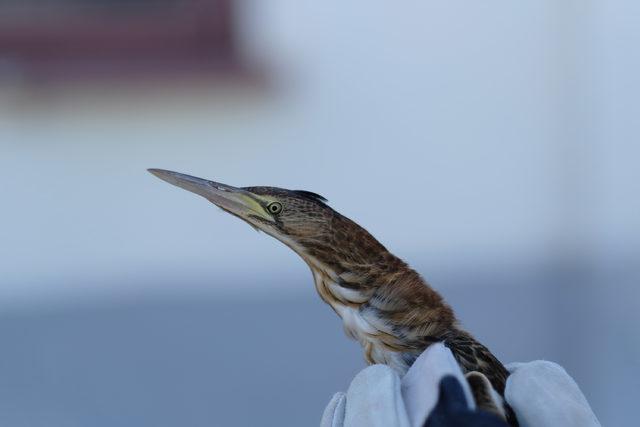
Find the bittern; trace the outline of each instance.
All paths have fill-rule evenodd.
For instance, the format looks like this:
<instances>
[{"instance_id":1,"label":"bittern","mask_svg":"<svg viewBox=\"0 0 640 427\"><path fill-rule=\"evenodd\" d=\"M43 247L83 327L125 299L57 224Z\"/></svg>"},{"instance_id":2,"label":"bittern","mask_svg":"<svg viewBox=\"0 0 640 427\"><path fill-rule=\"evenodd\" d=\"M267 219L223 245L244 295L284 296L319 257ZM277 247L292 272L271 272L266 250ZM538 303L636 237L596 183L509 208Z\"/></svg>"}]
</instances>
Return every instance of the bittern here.
<instances>
[{"instance_id":1,"label":"bittern","mask_svg":"<svg viewBox=\"0 0 640 427\"><path fill-rule=\"evenodd\" d=\"M479 383L477 376L484 376L498 393L503 396L508 372L500 361L483 345L461 326L452 309L443 299L417 272L391 253L368 232L353 221L332 209L325 198L312 192L263 186L239 188L167 170L149 169L152 174L169 183L202 196L220 208L279 240L296 252L310 267L318 294L342 319L346 333L362 345L367 363L386 364L402 375L429 345L435 342L443 342L452 352L464 373L471 374L470 384ZM506 416L512 424L517 423L509 407L505 404Z\"/></svg>"}]
</instances>

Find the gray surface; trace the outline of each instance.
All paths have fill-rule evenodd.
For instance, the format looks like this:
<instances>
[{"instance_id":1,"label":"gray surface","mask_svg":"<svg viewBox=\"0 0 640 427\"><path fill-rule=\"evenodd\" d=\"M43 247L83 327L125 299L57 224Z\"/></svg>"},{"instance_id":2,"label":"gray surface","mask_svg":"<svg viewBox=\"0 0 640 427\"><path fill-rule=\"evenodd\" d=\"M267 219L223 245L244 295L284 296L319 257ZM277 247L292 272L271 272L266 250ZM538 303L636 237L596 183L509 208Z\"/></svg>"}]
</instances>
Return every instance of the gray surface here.
<instances>
[{"instance_id":1,"label":"gray surface","mask_svg":"<svg viewBox=\"0 0 640 427\"><path fill-rule=\"evenodd\" d=\"M244 299L202 294L172 298L144 297L82 304L54 309L4 313L0 318L0 339L3 347L0 359L0 425L37 427L76 426L237 426L254 425L287 426L315 425L333 392L346 389L352 376L364 365L358 345L346 339L335 314L316 297L310 286L298 295ZM575 294L565 301L573 306L571 311L557 310L564 286L549 275L506 275L480 278L473 270L473 277L451 274L442 290L471 330L506 361L544 358L560 362L575 377L605 425L616 425L629 414L616 403L614 408L599 391L620 387L633 393L632 384L610 384L603 374L616 372L608 363L615 354L601 354L598 358L582 353L583 341L564 339L573 326L563 321L589 312L590 300ZM607 322L597 331L604 336L610 334ZM633 338L627 335L626 347L633 349ZM508 285L519 280L517 287Z\"/></svg>"}]
</instances>

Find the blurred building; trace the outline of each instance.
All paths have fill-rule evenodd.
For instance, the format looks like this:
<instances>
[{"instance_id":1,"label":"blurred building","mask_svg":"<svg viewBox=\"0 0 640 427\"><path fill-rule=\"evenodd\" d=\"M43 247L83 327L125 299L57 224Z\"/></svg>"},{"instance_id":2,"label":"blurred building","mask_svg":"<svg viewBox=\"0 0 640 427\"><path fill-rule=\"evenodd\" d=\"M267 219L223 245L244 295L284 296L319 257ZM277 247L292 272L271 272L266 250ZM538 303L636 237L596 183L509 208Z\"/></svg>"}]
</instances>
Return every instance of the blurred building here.
<instances>
[{"instance_id":1,"label":"blurred building","mask_svg":"<svg viewBox=\"0 0 640 427\"><path fill-rule=\"evenodd\" d=\"M408 261L448 298L466 325L505 361L547 359L561 363L582 388L604 426L631 425L640 387L639 282L640 223L638 117L640 5L628 0L604 2L412 2L398 6L384 2L236 1L52 1L46 2L4 2L0 9L0 337L0 425L37 426L314 425L333 392L346 389L352 376L365 365L359 347L344 336L338 319L316 296L307 266L285 247L187 193L162 184L144 171L149 167L162 167L239 185L271 185L315 191L327 197L333 207L366 227L393 252Z\"/></svg>"}]
</instances>

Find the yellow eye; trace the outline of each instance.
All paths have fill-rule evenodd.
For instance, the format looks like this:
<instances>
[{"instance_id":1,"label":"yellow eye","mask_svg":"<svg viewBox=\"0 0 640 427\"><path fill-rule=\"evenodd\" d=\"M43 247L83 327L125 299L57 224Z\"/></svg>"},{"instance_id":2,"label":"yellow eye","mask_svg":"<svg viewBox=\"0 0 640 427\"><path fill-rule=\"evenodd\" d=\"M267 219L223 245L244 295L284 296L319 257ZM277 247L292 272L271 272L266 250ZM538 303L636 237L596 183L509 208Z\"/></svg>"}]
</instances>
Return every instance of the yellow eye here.
<instances>
[{"instance_id":1,"label":"yellow eye","mask_svg":"<svg viewBox=\"0 0 640 427\"><path fill-rule=\"evenodd\" d=\"M276 215L280 213L282 211L283 207L281 203L277 202L271 202L267 207L267 209L271 214Z\"/></svg>"}]
</instances>

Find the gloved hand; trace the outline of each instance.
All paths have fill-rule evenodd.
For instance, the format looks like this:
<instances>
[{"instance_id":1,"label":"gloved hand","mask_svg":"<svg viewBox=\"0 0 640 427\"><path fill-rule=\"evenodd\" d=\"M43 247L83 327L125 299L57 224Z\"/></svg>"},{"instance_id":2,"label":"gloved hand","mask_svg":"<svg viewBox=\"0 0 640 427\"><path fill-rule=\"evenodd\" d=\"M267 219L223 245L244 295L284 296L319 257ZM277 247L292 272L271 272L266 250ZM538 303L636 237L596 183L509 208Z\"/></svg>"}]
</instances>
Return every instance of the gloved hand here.
<instances>
[{"instance_id":1,"label":"gloved hand","mask_svg":"<svg viewBox=\"0 0 640 427\"><path fill-rule=\"evenodd\" d=\"M505 392L505 398L515 412L521 427L550 427L555 426L578 427L600 427L599 422L577 384L562 367L555 363L546 361L535 361L527 363L513 363L506 366L511 373L507 380Z\"/></svg>"},{"instance_id":2,"label":"gloved hand","mask_svg":"<svg viewBox=\"0 0 640 427\"><path fill-rule=\"evenodd\" d=\"M434 425L444 425L442 416L452 407L461 408L464 414L455 418L461 422L468 422L472 425L494 425L480 422L492 422L492 418L484 415L472 421L466 421L476 408L469 385L450 351L441 344L433 344L421 355L402 379L386 365L373 365L363 370L355 377L346 393L337 393L325 408L320 427L395 427L422 427L428 419ZM521 427L600 427L599 423L577 385L569 375L557 364L543 361L508 365L508 369L512 372L506 383L505 398L515 412ZM448 400L439 402L440 392L445 385L442 381L444 377L456 379L462 390L450 392ZM457 396L458 401L451 406L451 396Z\"/></svg>"}]
</instances>

